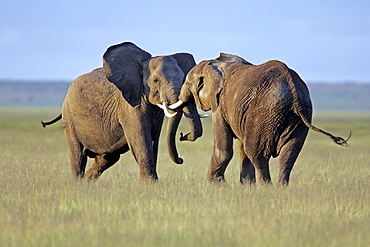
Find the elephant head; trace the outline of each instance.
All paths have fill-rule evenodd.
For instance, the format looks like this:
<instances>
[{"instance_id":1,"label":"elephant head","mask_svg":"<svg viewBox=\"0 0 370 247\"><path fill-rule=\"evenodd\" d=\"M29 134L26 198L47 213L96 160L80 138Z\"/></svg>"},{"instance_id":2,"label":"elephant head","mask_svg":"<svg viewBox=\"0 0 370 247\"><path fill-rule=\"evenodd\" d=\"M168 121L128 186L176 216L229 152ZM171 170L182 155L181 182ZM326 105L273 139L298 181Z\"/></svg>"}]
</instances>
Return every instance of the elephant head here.
<instances>
[{"instance_id":1,"label":"elephant head","mask_svg":"<svg viewBox=\"0 0 370 247\"><path fill-rule=\"evenodd\" d=\"M129 42L127 42L109 47L103 57L103 65L108 80L113 83L120 89L125 100L133 107L140 107L144 96L146 101L161 108L169 118L167 130L167 145L171 159L176 163L181 164L183 161L178 156L175 143L175 136L183 111L191 127L191 135L194 140L202 135L202 126L194 102L183 105L181 108L174 104L179 100L178 98L186 75L195 64L193 56L187 53L178 53L173 55L153 57L147 52Z\"/></svg>"},{"instance_id":2,"label":"elephant head","mask_svg":"<svg viewBox=\"0 0 370 247\"><path fill-rule=\"evenodd\" d=\"M225 71L230 69L232 67L243 65L251 65L251 64L239 56L221 53L219 57L213 60L207 60L203 61L191 69L188 74L185 82L182 88L179 98L180 102L190 102L195 101L198 106L204 111L212 110L214 113L219 105L219 98L224 86L225 78Z\"/></svg>"}]
</instances>

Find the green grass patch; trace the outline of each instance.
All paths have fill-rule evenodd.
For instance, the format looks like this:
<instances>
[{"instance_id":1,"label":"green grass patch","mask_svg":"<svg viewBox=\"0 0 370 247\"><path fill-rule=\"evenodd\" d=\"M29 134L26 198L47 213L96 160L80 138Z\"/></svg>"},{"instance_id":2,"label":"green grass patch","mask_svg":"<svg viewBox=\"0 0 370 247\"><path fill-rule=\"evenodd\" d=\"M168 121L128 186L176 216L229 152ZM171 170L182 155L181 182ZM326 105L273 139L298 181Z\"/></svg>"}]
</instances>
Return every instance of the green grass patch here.
<instances>
[{"instance_id":1,"label":"green grass patch","mask_svg":"<svg viewBox=\"0 0 370 247\"><path fill-rule=\"evenodd\" d=\"M124 155L117 164L105 172L96 183L76 182L71 179L67 146L60 123L45 129L39 124L40 120L48 120L59 114L59 109L0 109L0 143L2 147L0 169L0 242L2 246L370 246L369 228L370 216L369 200L370 118L369 113L352 113L324 112L315 114L313 123L318 127L346 138L351 129L350 149L339 147L326 137L311 131L293 170L289 188L276 187L278 166L275 159L270 162L274 186L243 187L239 183L239 168L237 154L232 160L226 173L228 186L213 186L208 184L206 177L213 144L212 128L210 119L204 121L205 132L203 137L193 143L178 143L178 150L185 163L179 166L169 160L162 135L158 165L159 182L152 184L139 183L139 169L130 152ZM185 120L180 127L180 131L187 131Z\"/></svg>"}]
</instances>

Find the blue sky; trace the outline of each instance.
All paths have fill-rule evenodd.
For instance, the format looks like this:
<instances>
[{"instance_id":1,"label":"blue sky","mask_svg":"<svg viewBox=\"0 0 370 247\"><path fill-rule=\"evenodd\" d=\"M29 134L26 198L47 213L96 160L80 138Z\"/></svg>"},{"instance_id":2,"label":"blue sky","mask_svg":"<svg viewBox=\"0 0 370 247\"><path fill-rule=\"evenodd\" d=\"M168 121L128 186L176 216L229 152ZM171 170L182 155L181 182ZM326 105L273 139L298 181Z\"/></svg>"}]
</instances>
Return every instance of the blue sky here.
<instances>
[{"instance_id":1,"label":"blue sky","mask_svg":"<svg viewBox=\"0 0 370 247\"><path fill-rule=\"evenodd\" d=\"M154 56L183 52L188 52L193 54L197 62L217 57L220 52L224 52L239 55L254 64L259 64L272 59L283 61L291 68L297 71L305 81L345 81L370 82L370 0L335 1L317 0L252 1L246 0L220 1L216 0L148 1L126 1L62 0L58 1L24 0L0 0L1 5L0 26L0 79L61 80L71 80L102 65L101 56L110 45L130 40Z\"/></svg>"}]
</instances>

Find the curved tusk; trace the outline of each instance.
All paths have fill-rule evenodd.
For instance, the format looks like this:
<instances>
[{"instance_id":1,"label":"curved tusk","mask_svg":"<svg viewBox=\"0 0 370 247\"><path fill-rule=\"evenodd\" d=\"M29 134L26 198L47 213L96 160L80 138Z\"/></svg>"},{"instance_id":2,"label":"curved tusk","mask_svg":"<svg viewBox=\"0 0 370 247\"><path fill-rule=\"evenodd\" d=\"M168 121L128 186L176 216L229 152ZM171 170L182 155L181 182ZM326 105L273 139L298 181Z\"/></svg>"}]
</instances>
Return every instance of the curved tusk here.
<instances>
[{"instance_id":1,"label":"curved tusk","mask_svg":"<svg viewBox=\"0 0 370 247\"><path fill-rule=\"evenodd\" d=\"M172 110L177 108L183 104L184 102L180 100L175 103L169 106L167 107Z\"/></svg>"},{"instance_id":2,"label":"curved tusk","mask_svg":"<svg viewBox=\"0 0 370 247\"><path fill-rule=\"evenodd\" d=\"M170 108L168 107L166 102L161 103L163 104L157 104L157 106L163 110L165 115L169 118L170 118L176 115L178 113L176 112L175 112L171 114L168 109Z\"/></svg>"},{"instance_id":3,"label":"curved tusk","mask_svg":"<svg viewBox=\"0 0 370 247\"><path fill-rule=\"evenodd\" d=\"M157 106L163 110L166 108L161 104L156 104ZM163 103L164 103L164 102L163 101Z\"/></svg>"},{"instance_id":4,"label":"curved tusk","mask_svg":"<svg viewBox=\"0 0 370 247\"><path fill-rule=\"evenodd\" d=\"M199 118L207 118L210 116L207 114L198 114ZM184 116L188 118L191 118L193 116L191 114L187 113L184 112Z\"/></svg>"}]
</instances>

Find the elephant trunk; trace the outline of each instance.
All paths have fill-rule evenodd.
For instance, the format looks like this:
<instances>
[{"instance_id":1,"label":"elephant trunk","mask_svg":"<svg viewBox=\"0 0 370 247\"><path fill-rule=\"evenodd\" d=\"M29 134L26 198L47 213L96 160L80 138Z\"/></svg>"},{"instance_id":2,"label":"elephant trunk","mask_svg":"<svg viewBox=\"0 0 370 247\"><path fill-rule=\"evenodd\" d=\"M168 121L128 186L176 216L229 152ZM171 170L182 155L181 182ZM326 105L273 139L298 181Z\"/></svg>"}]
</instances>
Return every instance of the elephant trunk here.
<instances>
[{"instance_id":1,"label":"elephant trunk","mask_svg":"<svg viewBox=\"0 0 370 247\"><path fill-rule=\"evenodd\" d=\"M189 89L189 87L186 81L181 90L179 97L179 100L175 103L169 106L170 110L178 107L183 106L182 108L187 121L188 121L191 131L191 132L184 135L180 132L180 141L194 141L198 138L202 136L203 131L202 124L200 118L200 116L197 111L196 104L195 100Z\"/></svg>"},{"instance_id":2,"label":"elephant trunk","mask_svg":"<svg viewBox=\"0 0 370 247\"><path fill-rule=\"evenodd\" d=\"M180 94L178 98L180 100L175 104L178 104L188 102L195 102L195 99L189 87L190 86L189 83L188 84L186 80L181 89Z\"/></svg>"},{"instance_id":3,"label":"elephant trunk","mask_svg":"<svg viewBox=\"0 0 370 247\"><path fill-rule=\"evenodd\" d=\"M167 147L169 154L169 155L173 162L177 164L181 164L183 163L183 159L178 156L178 154L176 146L176 134L180 121L182 117L182 113L183 113L182 109L180 109L176 110L177 114L174 116L168 119L167 131L166 136Z\"/></svg>"},{"instance_id":4,"label":"elephant trunk","mask_svg":"<svg viewBox=\"0 0 370 247\"><path fill-rule=\"evenodd\" d=\"M182 134L184 133L180 133L180 141L194 141L198 138L202 136L203 130L201 120L196 108L196 105L193 103L187 103L183 108L184 115L190 127L190 132L185 135Z\"/></svg>"},{"instance_id":5,"label":"elephant trunk","mask_svg":"<svg viewBox=\"0 0 370 247\"><path fill-rule=\"evenodd\" d=\"M177 164L183 164L183 159L178 157L178 153L176 147L176 133L183 113L189 125L191 130L188 134L184 135L180 132L180 141L184 141L186 140L190 141L194 141L203 134L203 130L199 114L198 114L194 100L186 103L172 100L170 105L168 106L169 110L173 110L177 112L177 114L170 118L169 117L166 136L167 140L167 146L169 155L173 161ZM177 102L173 104L172 102Z\"/></svg>"}]
</instances>

